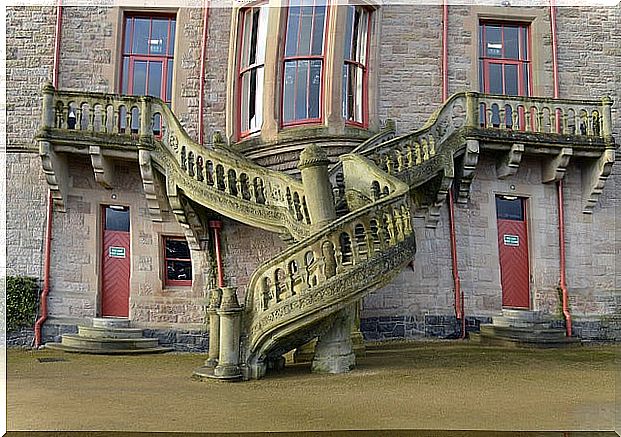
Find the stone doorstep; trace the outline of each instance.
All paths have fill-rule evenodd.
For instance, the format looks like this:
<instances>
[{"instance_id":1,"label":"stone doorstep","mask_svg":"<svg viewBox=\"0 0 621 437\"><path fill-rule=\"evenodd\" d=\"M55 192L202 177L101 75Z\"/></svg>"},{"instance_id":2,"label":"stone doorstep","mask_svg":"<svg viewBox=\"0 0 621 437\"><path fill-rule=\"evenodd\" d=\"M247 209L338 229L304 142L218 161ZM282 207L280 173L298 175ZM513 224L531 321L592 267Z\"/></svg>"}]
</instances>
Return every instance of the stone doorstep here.
<instances>
[{"instance_id":1,"label":"stone doorstep","mask_svg":"<svg viewBox=\"0 0 621 437\"><path fill-rule=\"evenodd\" d=\"M502 308L502 317L513 318L515 319L526 320L534 322L545 320L549 318L549 314L541 311L537 311L522 309Z\"/></svg>"},{"instance_id":2,"label":"stone doorstep","mask_svg":"<svg viewBox=\"0 0 621 437\"><path fill-rule=\"evenodd\" d=\"M481 325L480 333L489 336L495 336L503 338L510 338L528 340L530 339L535 340L539 339L543 341L557 339L566 339L565 330L560 328L534 329L525 328L507 327L492 325Z\"/></svg>"},{"instance_id":3,"label":"stone doorstep","mask_svg":"<svg viewBox=\"0 0 621 437\"><path fill-rule=\"evenodd\" d=\"M170 352L173 348L164 347L160 347L136 349L96 349L76 347L67 346L60 343L46 343L45 346L46 349L54 350L71 353L97 354L100 355L132 355L137 354L160 353Z\"/></svg>"},{"instance_id":4,"label":"stone doorstep","mask_svg":"<svg viewBox=\"0 0 621 437\"><path fill-rule=\"evenodd\" d=\"M582 343L580 339L576 337L565 337L562 339L540 340L542 339L531 340L527 340L495 336L491 336L484 334L472 335L472 340L482 345L497 346L541 348L571 347L576 346L581 346Z\"/></svg>"},{"instance_id":5,"label":"stone doorstep","mask_svg":"<svg viewBox=\"0 0 621 437\"><path fill-rule=\"evenodd\" d=\"M83 347L89 349L140 349L157 347L159 343L158 339L146 338L93 338L85 337L75 334L67 334L62 336L61 344L72 347Z\"/></svg>"},{"instance_id":6,"label":"stone doorstep","mask_svg":"<svg viewBox=\"0 0 621 437\"><path fill-rule=\"evenodd\" d=\"M127 339L134 338L143 338L143 330L139 328L104 328L85 326L78 326L78 334L80 337L95 338L114 338L119 339L123 338Z\"/></svg>"},{"instance_id":7,"label":"stone doorstep","mask_svg":"<svg viewBox=\"0 0 621 437\"><path fill-rule=\"evenodd\" d=\"M130 318L112 317L101 317L99 318L92 318L92 327L97 328L130 328Z\"/></svg>"}]
</instances>

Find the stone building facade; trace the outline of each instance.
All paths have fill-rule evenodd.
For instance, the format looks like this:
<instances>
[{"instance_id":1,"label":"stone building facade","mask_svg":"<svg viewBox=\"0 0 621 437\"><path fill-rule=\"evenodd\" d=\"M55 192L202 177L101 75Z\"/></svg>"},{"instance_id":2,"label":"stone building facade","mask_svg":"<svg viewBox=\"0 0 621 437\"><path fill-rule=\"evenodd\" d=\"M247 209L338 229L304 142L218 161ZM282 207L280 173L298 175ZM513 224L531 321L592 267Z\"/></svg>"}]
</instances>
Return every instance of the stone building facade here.
<instances>
[{"instance_id":1,"label":"stone building facade","mask_svg":"<svg viewBox=\"0 0 621 437\"><path fill-rule=\"evenodd\" d=\"M394 119L398 136L420 128L443 103L443 5L366 4L362 9L369 21L363 98L365 118L361 123L347 123L342 114L343 31L348 5L331 6L323 48L321 117L313 123L284 125L281 118L283 51L288 9L278 0L271 0L265 49L263 115L262 130L240 138L238 89L243 7L210 7L206 28L203 7L154 9L96 6L63 6L56 90L117 94L122 91L124 25L128 17L173 17L176 30L170 108L192 140L203 136L206 149L214 146L210 138L221 136L229 148L266 167L299 177L297 166L300 151L310 142L323 146L333 163ZM114 158L112 188L103 188L94 177L91 152L69 157L65 162L66 184L63 213L57 207L52 216L51 280L48 319L44 327L44 338L49 340L102 313L102 205L129 206L131 250L129 313L132 323L180 349L206 348L208 291L218 283L213 228L204 232L191 252L192 284L167 285L165 238L187 236L165 195L158 197L160 221L153 221L138 162ZM617 142L621 135L621 7L561 7L556 9L556 37L552 37L550 7L508 7L498 6L448 6L447 47L447 92L481 91L481 25L521 27L528 31L530 96L554 98L553 50L557 50L558 98L579 100L612 97L612 133ZM559 254L557 186L542 181L548 160L532 154L523 156L512 175L498 178L499 151L481 152L470 186L468 201L454 206L456 249L467 326L471 329L499 314L503 307L495 197L501 195L525 198L528 239L528 309L545 312L561 320L559 293ZM7 265L9 273L43 278L46 201L49 188L36 139L42 120L42 88L54 75L57 8L49 6L7 6ZM564 174L567 281L575 334L585 339L620 340L621 294L618 277L621 234L616 218L620 203L621 166L615 162L590 213L583 213L585 194L591 181L586 175L590 157L570 158ZM435 225L413 211L417 250L413 261L390 284L365 296L361 306L361 332L369 340L452 336L460 329L455 312L448 203L441 203ZM225 284L237 287L241 299L256 268L288 246L279 235L198 206L194 208L204 224L215 219L222 223L221 254ZM166 189L162 176L155 175L156 193Z\"/></svg>"}]
</instances>

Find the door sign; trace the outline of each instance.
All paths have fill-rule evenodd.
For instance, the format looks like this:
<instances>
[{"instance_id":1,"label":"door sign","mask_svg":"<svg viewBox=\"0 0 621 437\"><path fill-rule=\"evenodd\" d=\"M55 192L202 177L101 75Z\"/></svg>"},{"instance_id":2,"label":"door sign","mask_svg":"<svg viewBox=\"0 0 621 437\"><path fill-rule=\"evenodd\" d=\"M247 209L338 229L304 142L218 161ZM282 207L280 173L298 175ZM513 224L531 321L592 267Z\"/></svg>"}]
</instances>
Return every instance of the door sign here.
<instances>
[{"instance_id":1,"label":"door sign","mask_svg":"<svg viewBox=\"0 0 621 437\"><path fill-rule=\"evenodd\" d=\"M110 258L126 258L126 251L124 247L118 247L110 246L109 249L108 254Z\"/></svg>"},{"instance_id":2,"label":"door sign","mask_svg":"<svg viewBox=\"0 0 621 437\"><path fill-rule=\"evenodd\" d=\"M519 237L520 236L516 235L505 234L503 237L503 241L505 246L509 246L518 247L520 246Z\"/></svg>"}]
</instances>

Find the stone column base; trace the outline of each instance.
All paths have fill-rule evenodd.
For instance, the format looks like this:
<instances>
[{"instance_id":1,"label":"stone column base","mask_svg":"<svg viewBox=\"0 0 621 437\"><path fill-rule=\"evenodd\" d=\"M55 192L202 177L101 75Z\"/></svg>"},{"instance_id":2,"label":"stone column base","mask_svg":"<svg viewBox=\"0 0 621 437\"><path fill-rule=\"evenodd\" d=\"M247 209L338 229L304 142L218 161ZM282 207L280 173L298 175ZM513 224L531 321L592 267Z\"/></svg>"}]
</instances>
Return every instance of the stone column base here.
<instances>
[{"instance_id":1,"label":"stone column base","mask_svg":"<svg viewBox=\"0 0 621 437\"><path fill-rule=\"evenodd\" d=\"M351 332L351 338L353 346L353 351L357 359L366 357L366 347L364 343L364 338L362 333L358 330Z\"/></svg>"}]
</instances>

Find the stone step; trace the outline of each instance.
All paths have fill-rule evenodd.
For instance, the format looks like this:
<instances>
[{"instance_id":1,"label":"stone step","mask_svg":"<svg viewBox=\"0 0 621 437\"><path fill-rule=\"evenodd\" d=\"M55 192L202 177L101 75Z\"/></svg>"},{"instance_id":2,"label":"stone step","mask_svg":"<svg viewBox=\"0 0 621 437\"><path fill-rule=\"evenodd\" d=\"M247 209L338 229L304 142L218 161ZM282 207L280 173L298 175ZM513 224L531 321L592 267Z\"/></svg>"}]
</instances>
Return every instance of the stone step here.
<instances>
[{"instance_id":1,"label":"stone step","mask_svg":"<svg viewBox=\"0 0 621 437\"><path fill-rule=\"evenodd\" d=\"M504 337L485 335L487 334L478 334L478 343L482 345L497 346L524 348L554 348L573 347L581 345L581 340L576 337L566 337L555 339L519 339ZM477 339L473 338L473 342Z\"/></svg>"},{"instance_id":2,"label":"stone step","mask_svg":"<svg viewBox=\"0 0 621 437\"><path fill-rule=\"evenodd\" d=\"M113 328L111 329L120 328L130 328L130 318L112 317L102 317L100 318L92 318L92 326L96 328Z\"/></svg>"},{"instance_id":3,"label":"stone step","mask_svg":"<svg viewBox=\"0 0 621 437\"><path fill-rule=\"evenodd\" d=\"M517 318L507 317L499 316L501 317L494 317L492 318L494 326L511 327L522 328L545 329L550 327L554 320L532 321Z\"/></svg>"},{"instance_id":4,"label":"stone step","mask_svg":"<svg viewBox=\"0 0 621 437\"><path fill-rule=\"evenodd\" d=\"M68 347L77 348L101 350L110 350L119 349L128 350L154 348L158 346L158 338L93 338L85 337L75 334L63 334L61 344Z\"/></svg>"},{"instance_id":5,"label":"stone step","mask_svg":"<svg viewBox=\"0 0 621 437\"><path fill-rule=\"evenodd\" d=\"M108 355L129 355L138 354L161 353L169 352L173 348L161 347L155 347L135 349L105 349L95 348L75 347L64 345L61 343L47 343L44 348L63 352Z\"/></svg>"},{"instance_id":6,"label":"stone step","mask_svg":"<svg viewBox=\"0 0 621 437\"><path fill-rule=\"evenodd\" d=\"M519 339L527 341L535 341L539 339L545 340L564 339L566 336L565 330L560 328L550 328L538 329L514 327L509 327L486 324L480 325L480 333L489 336L495 336L504 338Z\"/></svg>"},{"instance_id":7,"label":"stone step","mask_svg":"<svg viewBox=\"0 0 621 437\"><path fill-rule=\"evenodd\" d=\"M534 311L522 309L502 308L502 316L505 317L531 321L535 322L536 321L546 318L547 314L540 311Z\"/></svg>"},{"instance_id":8,"label":"stone step","mask_svg":"<svg viewBox=\"0 0 621 437\"><path fill-rule=\"evenodd\" d=\"M106 328L86 326L78 326L78 335L82 337L95 338L115 338L119 339L124 338L129 339L138 338L142 338L143 334L143 330L139 328Z\"/></svg>"}]
</instances>

